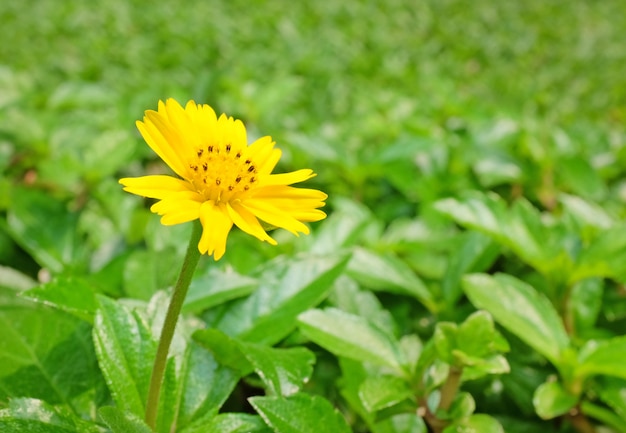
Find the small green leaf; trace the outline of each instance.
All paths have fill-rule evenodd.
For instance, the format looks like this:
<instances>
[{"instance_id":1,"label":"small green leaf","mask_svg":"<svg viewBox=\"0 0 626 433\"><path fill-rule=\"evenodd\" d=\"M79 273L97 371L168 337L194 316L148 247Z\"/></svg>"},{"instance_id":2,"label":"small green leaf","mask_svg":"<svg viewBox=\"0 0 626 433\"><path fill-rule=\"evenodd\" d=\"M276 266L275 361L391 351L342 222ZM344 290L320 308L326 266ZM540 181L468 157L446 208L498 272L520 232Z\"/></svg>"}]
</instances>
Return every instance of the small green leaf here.
<instances>
[{"instance_id":1,"label":"small green leaf","mask_svg":"<svg viewBox=\"0 0 626 433\"><path fill-rule=\"evenodd\" d=\"M8 408L0 411L0 431L9 433L96 433L101 430L94 424L78 418L67 410L54 407L43 401L29 398L18 398L9 400L9 404Z\"/></svg>"},{"instance_id":2,"label":"small green leaf","mask_svg":"<svg viewBox=\"0 0 626 433\"><path fill-rule=\"evenodd\" d=\"M74 315L85 321L92 323L97 306L94 289L85 281L75 277L59 277L48 283L41 286L35 287L22 293L23 296L44 304L49 305Z\"/></svg>"},{"instance_id":3,"label":"small green leaf","mask_svg":"<svg viewBox=\"0 0 626 433\"><path fill-rule=\"evenodd\" d=\"M562 352L569 346L569 339L559 316L548 299L527 284L511 276L504 274L499 274L492 276L481 274L473 274L465 277L463 281L464 289L472 303L478 308L486 310L491 313L498 323L550 360L555 365L559 365Z\"/></svg>"},{"instance_id":4,"label":"small green leaf","mask_svg":"<svg viewBox=\"0 0 626 433\"><path fill-rule=\"evenodd\" d=\"M242 413L224 413L216 416L207 424L192 428L182 430L181 433L271 433L272 431L265 423L260 416Z\"/></svg>"},{"instance_id":5,"label":"small green leaf","mask_svg":"<svg viewBox=\"0 0 626 433\"><path fill-rule=\"evenodd\" d=\"M504 430L501 424L494 418L485 414L475 414L470 417L462 420L459 422L455 423L443 430L443 433L504 433Z\"/></svg>"},{"instance_id":6,"label":"small green leaf","mask_svg":"<svg viewBox=\"0 0 626 433\"><path fill-rule=\"evenodd\" d=\"M427 433L427 426L421 417L413 413L401 413L387 418L375 424L372 431L376 433Z\"/></svg>"},{"instance_id":7,"label":"small green leaf","mask_svg":"<svg viewBox=\"0 0 626 433\"><path fill-rule=\"evenodd\" d=\"M371 376L366 378L364 382L360 385L359 392L359 396L364 406L369 412L373 412L390 407L407 399L414 399L414 393L406 381L396 376L384 375L379 376Z\"/></svg>"},{"instance_id":8,"label":"small green leaf","mask_svg":"<svg viewBox=\"0 0 626 433\"><path fill-rule=\"evenodd\" d=\"M225 272L212 269L205 275L193 279L190 285L183 307L183 312L193 312L197 313L228 301L248 295L256 289L258 283L255 279L241 275L233 271Z\"/></svg>"},{"instance_id":9,"label":"small green leaf","mask_svg":"<svg viewBox=\"0 0 626 433\"><path fill-rule=\"evenodd\" d=\"M626 336L619 336L611 339L598 342L591 339L579 352L579 365L575 371L575 375L580 378L585 378L592 375L607 375L626 379L626 368L624 368L624 359L626 359Z\"/></svg>"},{"instance_id":10,"label":"small green leaf","mask_svg":"<svg viewBox=\"0 0 626 433\"><path fill-rule=\"evenodd\" d=\"M129 413L125 413L114 407L103 407L98 412L101 418L110 429L111 429L112 433L152 433L151 429L147 426L141 418Z\"/></svg>"},{"instance_id":11,"label":"small green leaf","mask_svg":"<svg viewBox=\"0 0 626 433\"><path fill-rule=\"evenodd\" d=\"M330 308L324 310L314 309L301 314L298 318L300 330L312 341L338 356L342 356L364 362L369 362L379 365L385 365L399 371L403 362L398 342L391 336L361 317L349 314L337 309Z\"/></svg>"},{"instance_id":12,"label":"small green leaf","mask_svg":"<svg viewBox=\"0 0 626 433\"><path fill-rule=\"evenodd\" d=\"M455 397L452 403L448 412L449 419L454 420L462 419L468 417L472 415L476 408L476 404L474 399L470 393L464 392L459 392Z\"/></svg>"},{"instance_id":13,"label":"small green leaf","mask_svg":"<svg viewBox=\"0 0 626 433\"><path fill-rule=\"evenodd\" d=\"M341 414L324 398L317 396L311 396L302 392L288 397L252 397L248 400L265 421L269 425L277 432L286 433L317 433L321 432L350 433L350 428Z\"/></svg>"},{"instance_id":14,"label":"small green leaf","mask_svg":"<svg viewBox=\"0 0 626 433\"><path fill-rule=\"evenodd\" d=\"M94 343L100 367L113 397L120 409L140 417L144 415L144 405L148 390L150 375L156 352L156 342L146 325L139 317L117 302L103 296L97 296L99 307L95 317L93 333Z\"/></svg>"},{"instance_id":15,"label":"small green leaf","mask_svg":"<svg viewBox=\"0 0 626 433\"><path fill-rule=\"evenodd\" d=\"M570 394L566 391L559 382L546 382L538 387L533 397L533 404L538 415L543 419L551 419L566 413L578 403L578 397Z\"/></svg>"},{"instance_id":16,"label":"small green leaf","mask_svg":"<svg viewBox=\"0 0 626 433\"><path fill-rule=\"evenodd\" d=\"M390 254L381 254L362 248L355 248L351 260L348 265L347 273L363 285L373 290L387 291L414 297L424 304L431 311L436 310L436 304L431 293L421 280L410 267L397 257Z\"/></svg>"}]
</instances>

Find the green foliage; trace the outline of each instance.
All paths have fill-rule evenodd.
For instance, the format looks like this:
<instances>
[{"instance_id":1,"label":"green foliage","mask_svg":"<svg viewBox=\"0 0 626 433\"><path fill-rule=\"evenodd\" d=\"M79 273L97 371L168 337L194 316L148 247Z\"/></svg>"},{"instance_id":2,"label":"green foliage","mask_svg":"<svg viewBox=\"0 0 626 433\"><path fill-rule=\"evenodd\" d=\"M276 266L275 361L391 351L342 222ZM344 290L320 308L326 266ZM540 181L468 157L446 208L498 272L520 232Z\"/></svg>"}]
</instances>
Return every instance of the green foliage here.
<instances>
[{"instance_id":1,"label":"green foliage","mask_svg":"<svg viewBox=\"0 0 626 433\"><path fill-rule=\"evenodd\" d=\"M622 1L582 2L488 2L388 0L384 2L299 2L191 1L184 4L98 1L88 6L76 1L0 2L0 77L0 431L14 433L149 433L143 419L152 365L171 290L180 269L190 231L189 223L165 228L149 210L151 202L122 192L119 177L168 172L138 136L133 123L162 98L194 99L245 120L250 138L271 134L283 152L278 171L309 167L319 174L305 185L329 193L328 219L311 225L312 235L296 238L277 230L277 247L236 231L229 236L226 256L218 262L201 259L187 295L168 359L155 429L157 433L332 432L379 433L626 432L626 225L626 85Z\"/></svg>"}]
</instances>

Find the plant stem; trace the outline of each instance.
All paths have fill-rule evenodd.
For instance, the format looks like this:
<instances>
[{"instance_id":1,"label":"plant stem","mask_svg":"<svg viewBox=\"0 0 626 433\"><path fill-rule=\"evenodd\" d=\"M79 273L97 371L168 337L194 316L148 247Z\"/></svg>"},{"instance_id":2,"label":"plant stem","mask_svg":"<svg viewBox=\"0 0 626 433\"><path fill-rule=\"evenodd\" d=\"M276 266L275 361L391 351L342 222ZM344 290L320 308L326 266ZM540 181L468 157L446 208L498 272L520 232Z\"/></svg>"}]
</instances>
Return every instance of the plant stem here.
<instances>
[{"instance_id":1,"label":"plant stem","mask_svg":"<svg viewBox=\"0 0 626 433\"><path fill-rule=\"evenodd\" d=\"M152 372L146 406L145 416L145 420L148 426L154 431L156 426L159 397L167 362L168 353L183 303L190 283L200 257L200 253L198 249L198 244L202 231L202 227L198 220L193 223L192 232L183 264L171 298L163 325Z\"/></svg>"},{"instance_id":2,"label":"plant stem","mask_svg":"<svg viewBox=\"0 0 626 433\"><path fill-rule=\"evenodd\" d=\"M443 385L441 389L441 396L439 405L439 409L444 410L448 410L456 395L460 384L462 372L462 368L451 366L446 381Z\"/></svg>"}]
</instances>

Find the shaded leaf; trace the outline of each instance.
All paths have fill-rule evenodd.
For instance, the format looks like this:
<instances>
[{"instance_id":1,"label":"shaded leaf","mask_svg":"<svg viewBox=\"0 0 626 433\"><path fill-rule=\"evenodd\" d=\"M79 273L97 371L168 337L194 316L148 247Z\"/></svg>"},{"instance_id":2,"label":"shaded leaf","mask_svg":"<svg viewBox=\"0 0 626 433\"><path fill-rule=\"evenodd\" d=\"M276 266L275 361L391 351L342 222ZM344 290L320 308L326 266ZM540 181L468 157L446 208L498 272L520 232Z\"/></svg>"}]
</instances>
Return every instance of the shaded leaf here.
<instances>
[{"instance_id":1,"label":"shaded leaf","mask_svg":"<svg viewBox=\"0 0 626 433\"><path fill-rule=\"evenodd\" d=\"M234 299L249 295L256 289L258 283L255 279L241 275L235 272L222 272L213 270L204 275L193 279L190 285L183 307L183 312L199 312L204 310Z\"/></svg>"},{"instance_id":2,"label":"shaded leaf","mask_svg":"<svg viewBox=\"0 0 626 433\"><path fill-rule=\"evenodd\" d=\"M390 254L382 254L362 248L355 248L351 259L348 265L347 273L366 287L371 289L391 292L414 297L424 304L431 311L436 311L436 304L432 295L426 286L410 267L400 259Z\"/></svg>"},{"instance_id":3,"label":"shaded leaf","mask_svg":"<svg viewBox=\"0 0 626 433\"><path fill-rule=\"evenodd\" d=\"M385 375L379 376L368 376L359 388L359 396L364 406L368 411L373 412L390 407L407 399L414 399L414 394L409 385L405 380L395 376Z\"/></svg>"},{"instance_id":4,"label":"shaded leaf","mask_svg":"<svg viewBox=\"0 0 626 433\"><path fill-rule=\"evenodd\" d=\"M322 431L337 433L350 433L350 428L343 417L328 401L321 397L299 393L288 397L252 397L248 400L265 421L269 425L277 432L286 433L318 433Z\"/></svg>"},{"instance_id":5,"label":"shaded leaf","mask_svg":"<svg viewBox=\"0 0 626 433\"><path fill-rule=\"evenodd\" d=\"M298 318L299 326L302 333L314 342L338 356L343 356L352 359L391 367L396 370L400 370L403 361L398 342L390 335L369 322L364 318L350 314L334 308L329 308L324 310L314 309L301 314Z\"/></svg>"},{"instance_id":6,"label":"shaded leaf","mask_svg":"<svg viewBox=\"0 0 626 433\"><path fill-rule=\"evenodd\" d=\"M554 365L559 365L562 352L569 346L569 339L559 316L548 299L527 284L511 276L504 274L499 274L492 276L481 274L473 274L465 277L463 281L464 290L472 303L478 308L484 309L491 313L498 323L550 360Z\"/></svg>"},{"instance_id":7,"label":"shaded leaf","mask_svg":"<svg viewBox=\"0 0 626 433\"><path fill-rule=\"evenodd\" d=\"M537 388L533 397L533 404L538 415L543 419L551 419L566 413L578 403L578 397L572 395L565 390L559 382L546 382Z\"/></svg>"}]
</instances>

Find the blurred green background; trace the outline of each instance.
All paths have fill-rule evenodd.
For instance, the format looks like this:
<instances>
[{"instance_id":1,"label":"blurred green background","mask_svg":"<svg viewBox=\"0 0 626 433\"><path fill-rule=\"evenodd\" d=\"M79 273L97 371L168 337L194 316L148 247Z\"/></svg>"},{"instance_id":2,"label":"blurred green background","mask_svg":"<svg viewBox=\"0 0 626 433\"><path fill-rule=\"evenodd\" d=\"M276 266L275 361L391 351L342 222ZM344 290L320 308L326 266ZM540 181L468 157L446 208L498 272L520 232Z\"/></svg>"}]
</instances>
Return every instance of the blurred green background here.
<instances>
[{"instance_id":1,"label":"blurred green background","mask_svg":"<svg viewBox=\"0 0 626 433\"><path fill-rule=\"evenodd\" d=\"M412 0L300 2L282 1L197 1L176 2L27 0L0 2L0 287L21 290L56 275L88 277L105 294L145 299L171 284L187 238L188 225L162 228L141 199L121 192L118 177L169 172L144 143L134 125L146 109L156 109L157 101L172 97L184 104L189 98L244 120L251 138L270 134L284 153L278 171L310 167L320 175L306 184L329 193L329 220L312 225L319 238L296 239L277 233L280 244L276 249L235 231L224 259L217 265L245 273L273 256L312 248L317 253L363 244L377 253L395 253L431 290L435 299L447 298L439 318L458 320L472 308L466 301L461 312L454 305L462 296L457 280L441 283L450 261L462 262L458 227L433 208L435 201L472 190L495 191L508 202L521 197L557 219L562 214L564 193L585 200L583 224L572 218L579 232L568 233L567 251L578 251L579 244L626 216L626 30L626 4L623 0L581 1L547 0L514 1ZM402 331L431 334L435 321L417 302L387 294L378 295ZM619 333L626 317L626 301L622 292L607 290L602 319L605 327ZM526 416L534 413L530 400L543 374L524 389L506 388ZM510 254L500 258L495 268L533 280L538 275ZM512 403L494 398L482 407L510 410ZM386 282L366 273L359 283L383 286ZM367 265L364 260L349 269L355 279ZM483 271L488 269L497 254L488 252ZM9 298L6 291L0 291L0 300Z\"/></svg>"}]
</instances>

